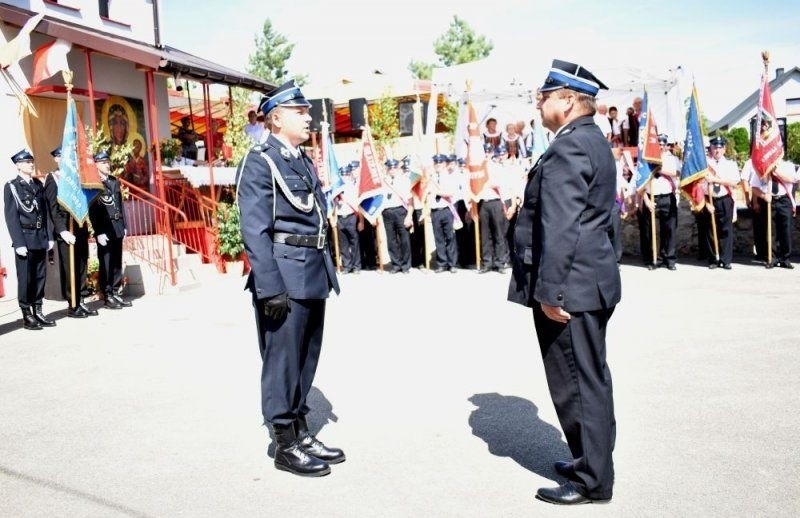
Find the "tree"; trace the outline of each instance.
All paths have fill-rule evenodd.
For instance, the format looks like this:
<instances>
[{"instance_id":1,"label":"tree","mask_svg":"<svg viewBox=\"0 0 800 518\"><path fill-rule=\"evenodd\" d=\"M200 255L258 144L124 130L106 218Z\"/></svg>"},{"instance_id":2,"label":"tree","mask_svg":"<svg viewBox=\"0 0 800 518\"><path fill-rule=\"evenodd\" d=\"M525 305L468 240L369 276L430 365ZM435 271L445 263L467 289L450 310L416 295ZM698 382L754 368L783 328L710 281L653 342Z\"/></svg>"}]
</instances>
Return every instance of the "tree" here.
<instances>
[{"instance_id":1,"label":"tree","mask_svg":"<svg viewBox=\"0 0 800 518\"><path fill-rule=\"evenodd\" d=\"M249 56L249 62L248 73L272 83L281 84L289 78L289 74L285 64L291 56L295 43L290 43L284 35L274 30L270 19L265 19L261 33L256 35L254 40L255 46L255 52ZM295 75L294 78L299 86L305 83L307 79L305 75Z\"/></svg>"},{"instance_id":2,"label":"tree","mask_svg":"<svg viewBox=\"0 0 800 518\"><path fill-rule=\"evenodd\" d=\"M728 133L730 138L734 143L734 147L737 154L744 153L749 157L750 151L750 144L749 133L747 129L740 127L731 129Z\"/></svg>"},{"instance_id":3,"label":"tree","mask_svg":"<svg viewBox=\"0 0 800 518\"><path fill-rule=\"evenodd\" d=\"M387 155L386 151L396 142L400 135L399 126L399 121L398 102L391 94L391 90L386 90L376 104L372 105L369 111L369 124L373 138L380 144L383 149L383 158Z\"/></svg>"},{"instance_id":4,"label":"tree","mask_svg":"<svg viewBox=\"0 0 800 518\"><path fill-rule=\"evenodd\" d=\"M412 72L413 77L417 79L430 80L432 77L432 70L434 66L433 64L423 62L423 61L412 60L408 65L408 69Z\"/></svg>"},{"instance_id":5,"label":"tree","mask_svg":"<svg viewBox=\"0 0 800 518\"><path fill-rule=\"evenodd\" d=\"M477 34L464 20L455 15L447 31L434 42L434 51L439 57L439 66L449 66L471 62L488 57L493 49L493 43L485 37ZM413 60L409 63L408 68L417 79L430 79L434 65L420 61Z\"/></svg>"},{"instance_id":6,"label":"tree","mask_svg":"<svg viewBox=\"0 0 800 518\"><path fill-rule=\"evenodd\" d=\"M800 164L800 122L795 122L787 125L786 160L790 161L795 164Z\"/></svg>"},{"instance_id":7,"label":"tree","mask_svg":"<svg viewBox=\"0 0 800 518\"><path fill-rule=\"evenodd\" d=\"M440 110L438 110L437 117L437 122L445 127L448 133L453 134L457 125L458 113L458 103L452 103L446 100L445 100Z\"/></svg>"}]
</instances>

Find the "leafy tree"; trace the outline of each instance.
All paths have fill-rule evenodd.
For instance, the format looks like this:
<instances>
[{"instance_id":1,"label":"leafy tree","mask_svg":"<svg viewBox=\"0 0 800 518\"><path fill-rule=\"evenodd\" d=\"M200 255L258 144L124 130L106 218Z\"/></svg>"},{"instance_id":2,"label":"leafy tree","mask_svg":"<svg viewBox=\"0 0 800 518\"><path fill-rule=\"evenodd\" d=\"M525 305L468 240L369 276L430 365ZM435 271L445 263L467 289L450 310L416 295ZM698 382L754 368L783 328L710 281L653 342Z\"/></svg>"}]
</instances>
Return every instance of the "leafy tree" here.
<instances>
[{"instance_id":1,"label":"leafy tree","mask_svg":"<svg viewBox=\"0 0 800 518\"><path fill-rule=\"evenodd\" d=\"M252 139L246 134L244 128L248 121L246 117L247 110L250 105L249 99L250 95L250 91L239 88L234 88L231 101L233 107L232 112L225 117L227 129L223 140L225 144L231 147L233 151L231 161L233 165L238 164L247 153L253 143Z\"/></svg>"},{"instance_id":2,"label":"leafy tree","mask_svg":"<svg viewBox=\"0 0 800 518\"><path fill-rule=\"evenodd\" d=\"M380 144L383 149L383 153L382 157L385 157L387 149L396 142L400 135L399 126L399 119L398 102L391 94L391 90L386 90L376 104L373 104L369 110L369 124L373 138Z\"/></svg>"},{"instance_id":3,"label":"leafy tree","mask_svg":"<svg viewBox=\"0 0 800 518\"><path fill-rule=\"evenodd\" d=\"M413 77L419 79L428 80L432 78L432 70L434 66L433 64L423 62L423 61L412 60L408 65L408 69L412 72Z\"/></svg>"},{"instance_id":4,"label":"leafy tree","mask_svg":"<svg viewBox=\"0 0 800 518\"><path fill-rule=\"evenodd\" d=\"M735 150L737 154L744 153L749 157L750 151L750 142L749 133L747 129L740 127L731 129L728 133L729 139L733 141Z\"/></svg>"},{"instance_id":5,"label":"leafy tree","mask_svg":"<svg viewBox=\"0 0 800 518\"><path fill-rule=\"evenodd\" d=\"M795 122L787 125L786 159L795 164L800 164L800 122Z\"/></svg>"},{"instance_id":6,"label":"leafy tree","mask_svg":"<svg viewBox=\"0 0 800 518\"><path fill-rule=\"evenodd\" d=\"M440 63L445 66L449 66L471 62L488 57L493 49L493 44L486 37L479 35L462 19L455 15L447 31L434 42L434 51L439 57Z\"/></svg>"},{"instance_id":7,"label":"leafy tree","mask_svg":"<svg viewBox=\"0 0 800 518\"><path fill-rule=\"evenodd\" d=\"M280 84L286 81L290 76L286 67L286 63L291 56L295 44L289 42L284 35L274 30L270 19L265 19L261 33L255 35L255 53L249 56L249 62L248 73L272 83ZM307 77L303 75L295 75L294 77L298 85L305 84Z\"/></svg>"}]
</instances>

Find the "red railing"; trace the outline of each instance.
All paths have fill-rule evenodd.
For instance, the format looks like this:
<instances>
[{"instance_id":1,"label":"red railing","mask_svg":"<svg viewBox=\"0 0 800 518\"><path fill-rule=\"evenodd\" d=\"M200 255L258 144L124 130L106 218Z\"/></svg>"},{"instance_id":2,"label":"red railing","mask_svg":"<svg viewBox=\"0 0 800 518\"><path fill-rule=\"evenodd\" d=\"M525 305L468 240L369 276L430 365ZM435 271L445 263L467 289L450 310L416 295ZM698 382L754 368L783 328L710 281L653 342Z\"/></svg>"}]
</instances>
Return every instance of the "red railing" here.
<instances>
[{"instance_id":1,"label":"red railing","mask_svg":"<svg viewBox=\"0 0 800 518\"><path fill-rule=\"evenodd\" d=\"M202 258L203 262L215 264L220 272L225 272L225 263L218 251L217 211L218 203L210 197L204 195L189 185L185 179L165 179L164 190L167 203L183 211L187 217L186 221L175 222L174 233L176 240L182 243L190 250L199 254Z\"/></svg>"}]
</instances>

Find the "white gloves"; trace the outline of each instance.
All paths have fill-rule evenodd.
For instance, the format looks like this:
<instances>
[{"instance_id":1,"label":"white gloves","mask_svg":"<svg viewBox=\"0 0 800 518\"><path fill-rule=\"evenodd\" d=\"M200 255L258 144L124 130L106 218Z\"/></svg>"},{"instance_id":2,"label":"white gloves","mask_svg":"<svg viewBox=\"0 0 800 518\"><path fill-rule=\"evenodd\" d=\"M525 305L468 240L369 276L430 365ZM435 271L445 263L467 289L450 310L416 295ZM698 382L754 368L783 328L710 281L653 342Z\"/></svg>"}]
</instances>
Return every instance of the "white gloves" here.
<instances>
[{"instance_id":1,"label":"white gloves","mask_svg":"<svg viewBox=\"0 0 800 518\"><path fill-rule=\"evenodd\" d=\"M28 251L27 247L26 246L22 246L15 249L15 253L21 257L27 257Z\"/></svg>"},{"instance_id":2,"label":"white gloves","mask_svg":"<svg viewBox=\"0 0 800 518\"><path fill-rule=\"evenodd\" d=\"M108 237L104 234L100 234L96 236L97 243L101 246L106 246L108 242Z\"/></svg>"},{"instance_id":3,"label":"white gloves","mask_svg":"<svg viewBox=\"0 0 800 518\"><path fill-rule=\"evenodd\" d=\"M76 240L75 236L71 233L67 230L60 232L60 234L59 234L63 241L70 245L73 245L76 241Z\"/></svg>"},{"instance_id":4,"label":"white gloves","mask_svg":"<svg viewBox=\"0 0 800 518\"><path fill-rule=\"evenodd\" d=\"M55 242L51 240L49 241L48 242L48 251L52 250L54 246Z\"/></svg>"}]
</instances>

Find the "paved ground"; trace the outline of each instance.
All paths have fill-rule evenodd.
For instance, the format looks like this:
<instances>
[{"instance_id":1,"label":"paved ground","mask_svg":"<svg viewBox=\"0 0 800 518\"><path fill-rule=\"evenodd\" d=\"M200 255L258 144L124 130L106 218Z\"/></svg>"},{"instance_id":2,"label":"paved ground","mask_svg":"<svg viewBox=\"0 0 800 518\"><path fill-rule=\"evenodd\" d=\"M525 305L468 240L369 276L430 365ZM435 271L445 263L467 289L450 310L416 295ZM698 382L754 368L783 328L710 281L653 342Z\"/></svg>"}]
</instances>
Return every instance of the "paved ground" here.
<instances>
[{"instance_id":1,"label":"paved ground","mask_svg":"<svg viewBox=\"0 0 800 518\"><path fill-rule=\"evenodd\" d=\"M33 333L18 328L13 314L0 320L0 516L94 516L181 517L242 516L409 517L604 516L797 516L800 511L800 375L800 331L797 317L800 271L772 270L738 264L729 272L681 264L677 272L623 266L623 300L609 327L609 361L614 377L618 431L615 498L610 505L565 510L534 500L535 488L556 484L551 462L568 456L546 388L529 312L504 301L508 276L470 273L393 276L372 272L342 278L343 296L330 299L324 349L312 402L312 425L322 428L320 438L347 451L348 460L323 479L303 479L275 470L267 454L269 442L259 412L259 360L250 306L240 279L224 276L191 292L136 300L133 308L79 321L61 318L56 328ZM62 303L46 304L46 311L61 310Z\"/></svg>"}]
</instances>

